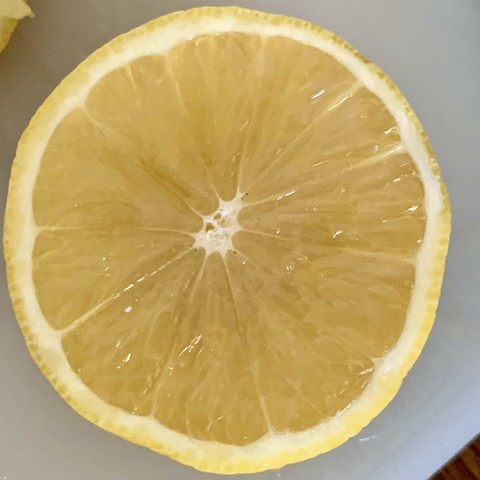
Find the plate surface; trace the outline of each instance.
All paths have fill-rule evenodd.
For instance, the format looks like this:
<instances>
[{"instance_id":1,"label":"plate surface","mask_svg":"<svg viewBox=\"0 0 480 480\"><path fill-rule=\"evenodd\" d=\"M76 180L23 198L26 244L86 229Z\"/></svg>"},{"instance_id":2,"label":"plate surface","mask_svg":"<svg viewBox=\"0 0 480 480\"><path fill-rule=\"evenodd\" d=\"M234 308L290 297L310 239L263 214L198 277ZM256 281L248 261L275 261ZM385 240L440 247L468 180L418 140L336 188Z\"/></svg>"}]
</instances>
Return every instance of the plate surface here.
<instances>
[{"instance_id":1,"label":"plate surface","mask_svg":"<svg viewBox=\"0 0 480 480\"><path fill-rule=\"evenodd\" d=\"M404 92L429 134L450 192L453 214L452 238L444 285L436 322L423 354L405 381L400 393L384 412L357 436L338 449L312 460L273 471L250 476L248 480L314 480L331 479L352 480L423 480L480 431L480 384L478 371L480 346L480 161L480 63L478 59L480 40L480 3L476 0L324 0L235 0L237 5L304 18L327 27L346 39L388 73ZM81 418L62 401L30 359L13 315L7 290L4 265L0 261L0 480L154 480L209 480L220 477L200 473L100 430ZM22 21L7 48L0 57L0 218L2 222L10 168L18 139L36 109L65 75L94 50L115 36L158 16L175 10L204 5L206 0L29 0L37 18ZM231 3L208 0L209 6Z\"/></svg>"}]
</instances>

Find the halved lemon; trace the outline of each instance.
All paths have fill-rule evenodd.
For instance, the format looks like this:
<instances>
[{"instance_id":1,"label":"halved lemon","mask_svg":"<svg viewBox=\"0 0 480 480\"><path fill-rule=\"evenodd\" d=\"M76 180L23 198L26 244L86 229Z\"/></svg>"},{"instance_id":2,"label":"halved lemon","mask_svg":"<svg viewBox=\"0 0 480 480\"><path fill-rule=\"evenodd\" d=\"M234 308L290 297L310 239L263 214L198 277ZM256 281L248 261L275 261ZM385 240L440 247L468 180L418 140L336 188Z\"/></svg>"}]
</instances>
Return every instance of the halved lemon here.
<instances>
[{"instance_id":1,"label":"halved lemon","mask_svg":"<svg viewBox=\"0 0 480 480\"><path fill-rule=\"evenodd\" d=\"M44 102L20 140L10 182L4 234L9 285L15 311L32 356L55 388L75 410L98 426L202 470L223 473L261 471L315 456L346 441L383 409L399 389L402 379L419 355L432 325L439 295L450 228L449 202L438 166L423 129L403 96L386 75L333 33L303 21L236 8L201 8L162 17L110 42L81 64Z\"/></svg>"},{"instance_id":2,"label":"halved lemon","mask_svg":"<svg viewBox=\"0 0 480 480\"><path fill-rule=\"evenodd\" d=\"M32 15L32 12L30 8L24 0L0 0L0 52L6 47L15 28L19 20L27 16Z\"/></svg>"}]
</instances>

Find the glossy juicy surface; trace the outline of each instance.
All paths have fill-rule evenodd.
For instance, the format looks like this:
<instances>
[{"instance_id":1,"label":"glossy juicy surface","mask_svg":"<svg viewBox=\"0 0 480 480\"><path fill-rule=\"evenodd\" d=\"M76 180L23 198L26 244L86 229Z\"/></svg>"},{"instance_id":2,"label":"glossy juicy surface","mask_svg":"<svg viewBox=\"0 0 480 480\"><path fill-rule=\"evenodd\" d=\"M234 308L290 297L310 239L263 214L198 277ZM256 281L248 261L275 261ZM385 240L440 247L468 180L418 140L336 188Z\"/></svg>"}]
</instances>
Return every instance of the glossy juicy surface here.
<instances>
[{"instance_id":1,"label":"glossy juicy surface","mask_svg":"<svg viewBox=\"0 0 480 480\"><path fill-rule=\"evenodd\" d=\"M369 382L377 360L390 351L403 329L415 274L415 260L425 229L424 191L414 163L402 144L394 119L382 103L333 58L320 51L286 38L227 33L198 37L174 47L166 56L144 56L108 74L93 87L83 108L71 112L57 128L46 149L33 196L35 220L39 228L33 255L33 276L39 302L46 319L60 334L70 365L88 387L106 402L137 415L152 416L165 426L199 439L246 445L270 432L299 431L315 425L349 407Z\"/></svg>"}]
</instances>

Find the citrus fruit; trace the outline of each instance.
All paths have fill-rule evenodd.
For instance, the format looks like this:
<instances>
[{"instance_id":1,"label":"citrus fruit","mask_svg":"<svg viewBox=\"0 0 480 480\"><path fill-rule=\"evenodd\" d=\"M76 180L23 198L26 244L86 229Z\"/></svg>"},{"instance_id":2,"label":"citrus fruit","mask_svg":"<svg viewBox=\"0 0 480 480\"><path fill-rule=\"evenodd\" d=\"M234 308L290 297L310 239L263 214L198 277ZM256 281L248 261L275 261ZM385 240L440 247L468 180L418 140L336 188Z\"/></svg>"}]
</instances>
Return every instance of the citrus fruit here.
<instances>
[{"instance_id":1,"label":"citrus fruit","mask_svg":"<svg viewBox=\"0 0 480 480\"><path fill-rule=\"evenodd\" d=\"M309 458L341 444L363 427L389 403L421 350L434 321L448 243L450 214L446 190L425 133L405 99L387 76L334 34L304 21L231 7L197 9L165 16L119 37L97 51L64 80L39 109L20 140L9 187L4 236L9 285L15 311L32 356L55 388L75 410L102 428L200 469L219 473L256 472Z\"/></svg>"},{"instance_id":2,"label":"citrus fruit","mask_svg":"<svg viewBox=\"0 0 480 480\"><path fill-rule=\"evenodd\" d=\"M0 3L0 52L6 47L15 28L19 20L27 16L32 15L32 11L24 0L2 0Z\"/></svg>"}]
</instances>

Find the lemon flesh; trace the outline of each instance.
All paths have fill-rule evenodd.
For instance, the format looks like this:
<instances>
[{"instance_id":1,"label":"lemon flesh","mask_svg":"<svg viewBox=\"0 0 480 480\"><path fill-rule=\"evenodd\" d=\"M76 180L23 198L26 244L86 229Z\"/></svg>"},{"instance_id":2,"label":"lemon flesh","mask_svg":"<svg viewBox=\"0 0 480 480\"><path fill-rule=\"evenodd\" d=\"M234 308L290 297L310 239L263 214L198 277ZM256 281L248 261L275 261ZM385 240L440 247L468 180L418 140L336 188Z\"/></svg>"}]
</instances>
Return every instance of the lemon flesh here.
<instances>
[{"instance_id":1,"label":"lemon flesh","mask_svg":"<svg viewBox=\"0 0 480 480\"><path fill-rule=\"evenodd\" d=\"M0 3L0 52L5 48L19 20L27 16L32 15L32 11L28 5L24 0L2 0Z\"/></svg>"}]
</instances>

